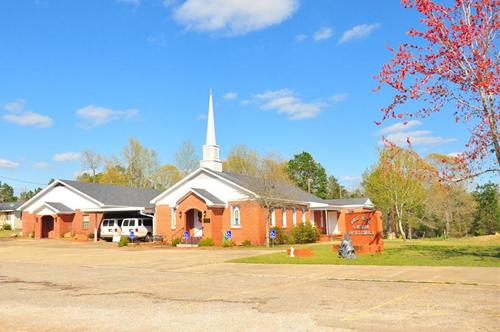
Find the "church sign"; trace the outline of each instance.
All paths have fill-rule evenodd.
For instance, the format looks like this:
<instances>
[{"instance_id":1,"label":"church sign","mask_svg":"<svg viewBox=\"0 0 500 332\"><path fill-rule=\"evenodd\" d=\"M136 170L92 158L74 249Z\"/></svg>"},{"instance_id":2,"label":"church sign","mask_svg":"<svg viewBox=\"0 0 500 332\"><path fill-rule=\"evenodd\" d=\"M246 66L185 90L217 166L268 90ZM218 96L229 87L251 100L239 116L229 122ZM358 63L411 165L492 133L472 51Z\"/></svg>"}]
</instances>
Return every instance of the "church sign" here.
<instances>
[{"instance_id":1,"label":"church sign","mask_svg":"<svg viewBox=\"0 0 500 332\"><path fill-rule=\"evenodd\" d=\"M383 251L383 232L381 215L381 211L370 211L368 212L355 212L346 214L346 223L345 221L346 228L345 232L349 235L356 250L356 253L379 252Z\"/></svg>"}]
</instances>

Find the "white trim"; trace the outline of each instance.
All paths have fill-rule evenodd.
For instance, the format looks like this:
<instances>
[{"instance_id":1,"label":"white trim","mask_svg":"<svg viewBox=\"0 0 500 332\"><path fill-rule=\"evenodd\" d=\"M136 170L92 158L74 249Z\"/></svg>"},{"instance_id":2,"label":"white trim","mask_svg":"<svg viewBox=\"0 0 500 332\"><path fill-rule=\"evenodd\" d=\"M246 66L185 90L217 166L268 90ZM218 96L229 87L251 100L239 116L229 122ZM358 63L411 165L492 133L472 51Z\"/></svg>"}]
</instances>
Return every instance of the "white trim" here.
<instances>
[{"instance_id":1,"label":"white trim","mask_svg":"<svg viewBox=\"0 0 500 332\"><path fill-rule=\"evenodd\" d=\"M189 188L184 195L183 195L173 203L175 207L176 206L183 200L189 196L192 193L196 195L205 201L207 207L225 207L227 206L227 202L226 202L222 204L216 204L204 196L200 193L195 190L197 189ZM170 207L174 207L171 204Z\"/></svg>"},{"instance_id":2,"label":"white trim","mask_svg":"<svg viewBox=\"0 0 500 332\"><path fill-rule=\"evenodd\" d=\"M92 208L80 209L81 212L107 212L126 211L139 211L144 210L144 207L112 207L106 208L108 207L104 207L100 208Z\"/></svg>"},{"instance_id":3,"label":"white trim","mask_svg":"<svg viewBox=\"0 0 500 332\"><path fill-rule=\"evenodd\" d=\"M22 211L25 206L29 205L33 202L35 202L38 198L43 196L43 194L60 184L77 193L94 203L98 204L97 205L103 206L105 205L101 202L82 192L78 190L70 185L66 183L61 180L57 179L49 185L44 189L27 201L17 208L16 210Z\"/></svg>"},{"instance_id":4,"label":"white trim","mask_svg":"<svg viewBox=\"0 0 500 332\"><path fill-rule=\"evenodd\" d=\"M292 209L292 225L295 226L296 226L297 222L297 209L298 208L294 207Z\"/></svg>"},{"instance_id":5,"label":"white trim","mask_svg":"<svg viewBox=\"0 0 500 332\"><path fill-rule=\"evenodd\" d=\"M235 204L237 205L231 205L231 228L241 228L241 209L240 205ZM239 218L239 223L237 224L234 223L234 210L236 209L238 210Z\"/></svg>"},{"instance_id":6,"label":"white trim","mask_svg":"<svg viewBox=\"0 0 500 332\"><path fill-rule=\"evenodd\" d=\"M156 204L156 202L176 189L200 173L205 172L214 176L223 181L243 190L255 196L259 196L257 194L231 181L217 174L217 173L205 168L199 168L194 171L183 179L150 201L151 204Z\"/></svg>"},{"instance_id":7,"label":"white trim","mask_svg":"<svg viewBox=\"0 0 500 332\"><path fill-rule=\"evenodd\" d=\"M287 228L287 213L286 215L287 209L285 208L281 208L282 214L282 228Z\"/></svg>"},{"instance_id":8,"label":"white trim","mask_svg":"<svg viewBox=\"0 0 500 332\"><path fill-rule=\"evenodd\" d=\"M275 208L271 208L271 227L275 227L276 226L276 222L275 213L276 213Z\"/></svg>"},{"instance_id":9,"label":"white trim","mask_svg":"<svg viewBox=\"0 0 500 332\"><path fill-rule=\"evenodd\" d=\"M177 222L176 217L177 211L177 207L171 207L171 229L174 230L177 228Z\"/></svg>"}]
</instances>

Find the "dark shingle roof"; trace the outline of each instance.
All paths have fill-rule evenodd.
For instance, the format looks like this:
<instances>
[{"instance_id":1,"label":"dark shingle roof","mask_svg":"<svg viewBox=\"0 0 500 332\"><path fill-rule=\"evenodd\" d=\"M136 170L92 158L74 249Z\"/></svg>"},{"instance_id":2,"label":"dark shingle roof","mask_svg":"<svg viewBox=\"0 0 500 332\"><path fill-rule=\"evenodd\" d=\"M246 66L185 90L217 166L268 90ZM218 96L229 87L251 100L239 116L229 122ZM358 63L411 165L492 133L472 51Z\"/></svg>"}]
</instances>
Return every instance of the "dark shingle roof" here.
<instances>
[{"instance_id":1,"label":"dark shingle roof","mask_svg":"<svg viewBox=\"0 0 500 332\"><path fill-rule=\"evenodd\" d=\"M11 211L15 210L25 202L9 202L7 203L0 203L0 211Z\"/></svg>"},{"instance_id":2,"label":"dark shingle roof","mask_svg":"<svg viewBox=\"0 0 500 332\"><path fill-rule=\"evenodd\" d=\"M272 195L278 199L303 202L314 202L327 204L324 200L312 194L305 191L294 185L284 182L276 181L272 181L273 190L272 191ZM266 186L263 180L258 178L255 178L243 175L226 172L215 172L220 176L234 183L259 195L266 191Z\"/></svg>"},{"instance_id":3,"label":"dark shingle roof","mask_svg":"<svg viewBox=\"0 0 500 332\"><path fill-rule=\"evenodd\" d=\"M72 212L73 210L65 205L61 203L57 202L45 202L46 205L48 205L53 208L60 212Z\"/></svg>"},{"instance_id":4,"label":"dark shingle roof","mask_svg":"<svg viewBox=\"0 0 500 332\"><path fill-rule=\"evenodd\" d=\"M204 189L198 188L192 188L192 190L196 193L209 200L214 204L217 205L223 205L225 204L224 201L223 201L208 191Z\"/></svg>"},{"instance_id":5,"label":"dark shingle roof","mask_svg":"<svg viewBox=\"0 0 500 332\"><path fill-rule=\"evenodd\" d=\"M124 206L145 207L150 206L150 200L159 195L162 192L152 189L142 189L122 186L103 184L89 183L70 180L59 180L62 182L89 196L105 205L112 206Z\"/></svg>"},{"instance_id":6,"label":"dark shingle roof","mask_svg":"<svg viewBox=\"0 0 500 332\"><path fill-rule=\"evenodd\" d=\"M364 205L368 200L368 198L354 198L352 199L340 199L324 200L330 205Z\"/></svg>"}]
</instances>

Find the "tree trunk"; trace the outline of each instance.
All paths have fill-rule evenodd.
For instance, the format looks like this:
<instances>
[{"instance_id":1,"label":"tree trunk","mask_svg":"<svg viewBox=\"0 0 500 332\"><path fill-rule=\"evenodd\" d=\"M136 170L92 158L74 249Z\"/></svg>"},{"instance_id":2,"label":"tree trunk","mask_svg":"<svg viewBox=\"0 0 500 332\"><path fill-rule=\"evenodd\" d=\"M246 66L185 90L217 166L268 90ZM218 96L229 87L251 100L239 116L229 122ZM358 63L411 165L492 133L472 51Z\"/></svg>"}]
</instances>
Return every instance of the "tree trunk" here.
<instances>
[{"instance_id":1,"label":"tree trunk","mask_svg":"<svg viewBox=\"0 0 500 332\"><path fill-rule=\"evenodd\" d=\"M408 239L411 240L412 240L412 230L411 223L408 223Z\"/></svg>"},{"instance_id":2,"label":"tree trunk","mask_svg":"<svg viewBox=\"0 0 500 332\"><path fill-rule=\"evenodd\" d=\"M449 236L450 229L450 225L449 214L447 210L445 212L445 238L446 240Z\"/></svg>"},{"instance_id":3,"label":"tree trunk","mask_svg":"<svg viewBox=\"0 0 500 332\"><path fill-rule=\"evenodd\" d=\"M500 166L500 145L498 137L498 131L496 119L496 111L495 104L493 99L494 97L492 94L488 95L481 89L481 94L483 105L483 110L484 114L488 121L490 130L489 130L497 161L497 166Z\"/></svg>"},{"instance_id":4,"label":"tree trunk","mask_svg":"<svg viewBox=\"0 0 500 332\"><path fill-rule=\"evenodd\" d=\"M399 230L404 241L407 239L405 231L403 227L402 220L402 211L398 211L400 210L396 207L395 208L396 213L397 217L397 220L399 228Z\"/></svg>"}]
</instances>

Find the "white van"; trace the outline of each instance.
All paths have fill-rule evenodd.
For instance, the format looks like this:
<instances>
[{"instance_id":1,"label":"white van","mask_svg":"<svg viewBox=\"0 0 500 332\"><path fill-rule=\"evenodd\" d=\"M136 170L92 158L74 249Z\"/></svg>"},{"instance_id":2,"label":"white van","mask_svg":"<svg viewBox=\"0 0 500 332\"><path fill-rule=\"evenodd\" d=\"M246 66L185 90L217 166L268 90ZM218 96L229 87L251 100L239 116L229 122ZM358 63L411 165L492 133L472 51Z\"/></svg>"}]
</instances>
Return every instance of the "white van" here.
<instances>
[{"instance_id":1,"label":"white van","mask_svg":"<svg viewBox=\"0 0 500 332\"><path fill-rule=\"evenodd\" d=\"M106 240L110 240L112 239L114 235L120 235L121 233L121 229L122 219L104 219L101 224L100 235L101 238Z\"/></svg>"},{"instance_id":2,"label":"white van","mask_svg":"<svg viewBox=\"0 0 500 332\"><path fill-rule=\"evenodd\" d=\"M152 219L144 218L127 218L123 219L121 227L121 235L129 237L133 231L134 239L143 239L148 242L152 240L153 228L153 223Z\"/></svg>"}]
</instances>

